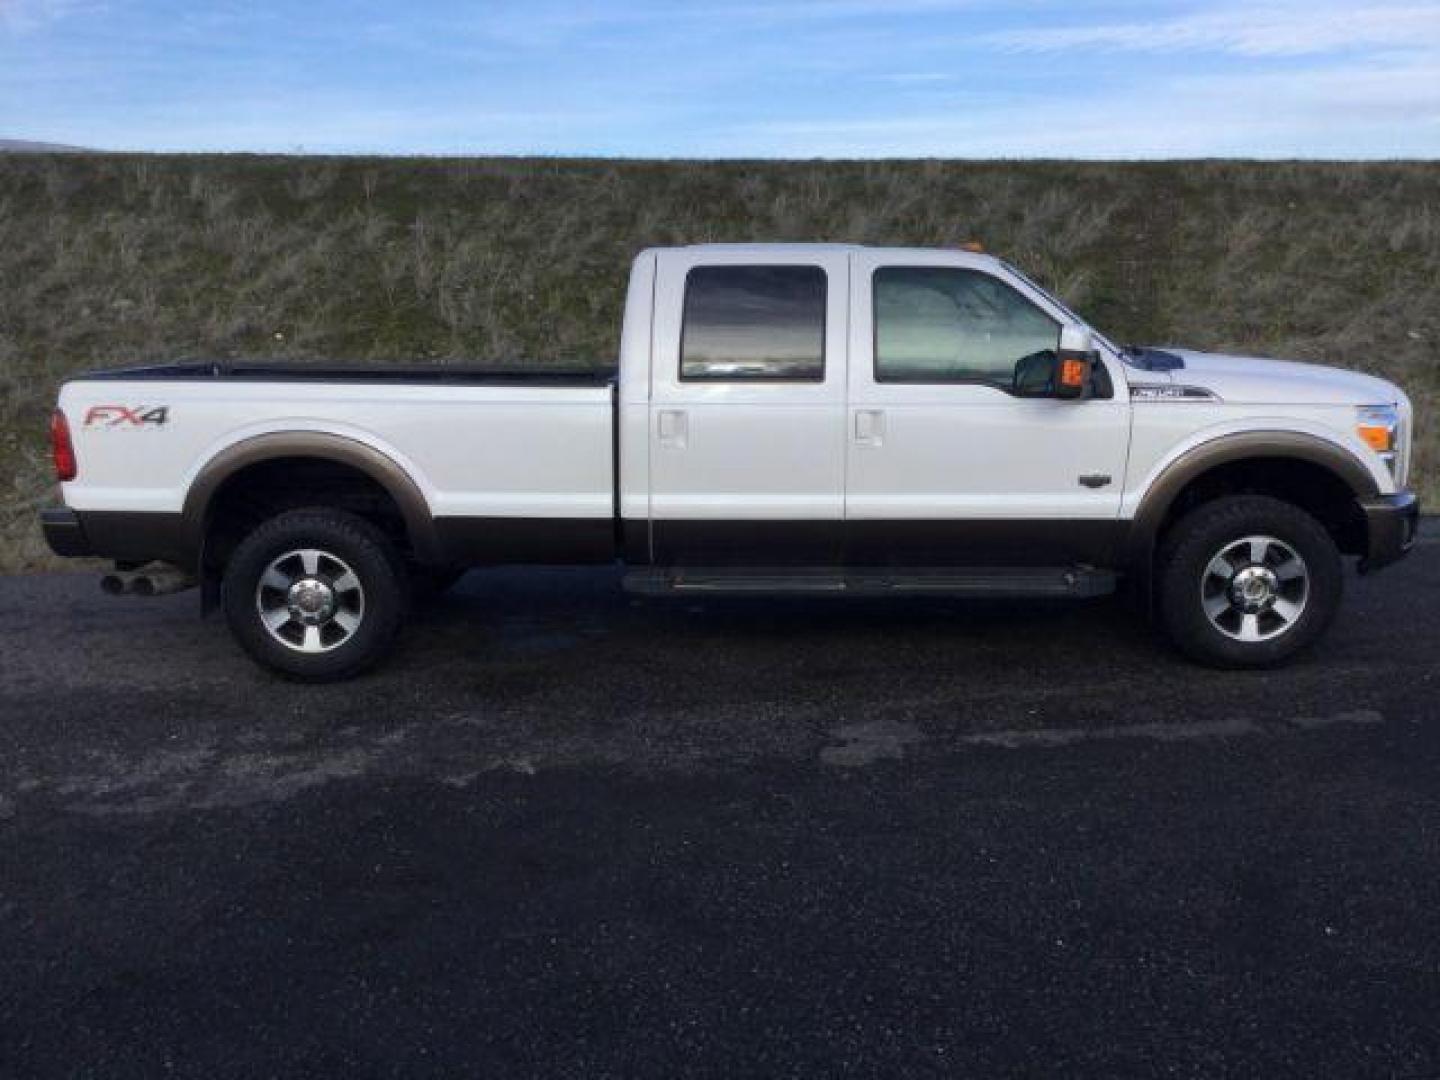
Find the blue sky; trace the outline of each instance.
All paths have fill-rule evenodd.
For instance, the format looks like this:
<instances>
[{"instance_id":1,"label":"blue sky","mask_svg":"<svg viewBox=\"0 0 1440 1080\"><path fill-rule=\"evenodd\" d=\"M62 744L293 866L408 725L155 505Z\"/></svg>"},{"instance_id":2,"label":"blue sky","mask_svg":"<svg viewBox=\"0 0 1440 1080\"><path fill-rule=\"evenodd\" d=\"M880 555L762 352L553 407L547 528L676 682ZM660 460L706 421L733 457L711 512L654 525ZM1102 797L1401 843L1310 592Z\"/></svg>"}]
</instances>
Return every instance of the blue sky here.
<instances>
[{"instance_id":1,"label":"blue sky","mask_svg":"<svg viewBox=\"0 0 1440 1080\"><path fill-rule=\"evenodd\" d=\"M113 149L438 154L523 154L667 157L1440 157L1440 3L1335 1L1194 3L1021 0L590 0L460 3L453 0L214 0L0 0L0 135Z\"/></svg>"}]
</instances>

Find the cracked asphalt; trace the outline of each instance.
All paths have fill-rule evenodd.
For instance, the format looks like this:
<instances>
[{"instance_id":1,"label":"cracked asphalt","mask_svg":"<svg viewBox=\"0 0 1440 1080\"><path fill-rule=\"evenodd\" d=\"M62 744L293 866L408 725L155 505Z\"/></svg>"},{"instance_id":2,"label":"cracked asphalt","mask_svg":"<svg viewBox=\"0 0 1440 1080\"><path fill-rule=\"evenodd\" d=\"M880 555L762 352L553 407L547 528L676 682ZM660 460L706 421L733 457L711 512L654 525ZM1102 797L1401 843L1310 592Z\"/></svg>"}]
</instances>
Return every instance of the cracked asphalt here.
<instances>
[{"instance_id":1,"label":"cracked asphalt","mask_svg":"<svg viewBox=\"0 0 1440 1080\"><path fill-rule=\"evenodd\" d=\"M252 667L190 594L150 600L104 597L89 574L0 578L0 1076L952 1077L974 1075L1425 1077L1440 1075L1440 537L1431 526L1407 562L1349 586L1339 624L1317 651L1280 673L1215 673L1177 660L1117 603L1011 606L916 603L634 601L610 571L480 571L415 619L402 650L385 669L342 687L291 686Z\"/></svg>"}]
</instances>

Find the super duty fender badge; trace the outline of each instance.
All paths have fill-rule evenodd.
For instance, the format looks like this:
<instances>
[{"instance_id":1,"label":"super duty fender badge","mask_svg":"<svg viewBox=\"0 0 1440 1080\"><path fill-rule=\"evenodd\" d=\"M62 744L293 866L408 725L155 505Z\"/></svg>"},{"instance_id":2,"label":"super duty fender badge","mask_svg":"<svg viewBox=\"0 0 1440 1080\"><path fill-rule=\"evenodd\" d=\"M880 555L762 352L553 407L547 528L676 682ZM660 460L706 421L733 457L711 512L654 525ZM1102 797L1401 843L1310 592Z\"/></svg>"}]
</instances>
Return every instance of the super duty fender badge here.
<instances>
[{"instance_id":1,"label":"super duty fender badge","mask_svg":"<svg viewBox=\"0 0 1440 1080\"><path fill-rule=\"evenodd\" d=\"M1132 384L1130 390L1132 399L1140 401L1219 401L1218 395L1204 388L1181 385Z\"/></svg>"},{"instance_id":2,"label":"super duty fender badge","mask_svg":"<svg viewBox=\"0 0 1440 1080\"><path fill-rule=\"evenodd\" d=\"M163 427L168 421L168 406L149 407L145 406L130 407L115 405L96 405L90 407L86 413L83 426L87 428L95 427L114 428L130 428Z\"/></svg>"}]
</instances>

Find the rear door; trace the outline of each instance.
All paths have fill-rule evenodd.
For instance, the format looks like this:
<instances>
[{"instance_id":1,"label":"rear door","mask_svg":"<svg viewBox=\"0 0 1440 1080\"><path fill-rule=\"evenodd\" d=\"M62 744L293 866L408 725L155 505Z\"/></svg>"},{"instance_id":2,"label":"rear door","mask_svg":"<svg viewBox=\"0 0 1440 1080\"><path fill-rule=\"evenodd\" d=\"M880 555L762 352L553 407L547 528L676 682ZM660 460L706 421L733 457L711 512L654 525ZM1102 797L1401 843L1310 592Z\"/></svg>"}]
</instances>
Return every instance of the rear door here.
<instances>
[{"instance_id":1,"label":"rear door","mask_svg":"<svg viewBox=\"0 0 1440 1080\"><path fill-rule=\"evenodd\" d=\"M736 566L833 565L839 562L844 501L848 259L841 250L681 249L660 253L655 301L649 443L651 486L650 511L655 562L673 566Z\"/></svg>"},{"instance_id":2,"label":"rear door","mask_svg":"<svg viewBox=\"0 0 1440 1080\"><path fill-rule=\"evenodd\" d=\"M994 261L950 253L864 251L855 255L852 267L853 311L847 441L847 560L853 564L903 566L1107 565L1116 536L1129 432L1129 395L1119 365L1107 364L1111 395L1075 401L1016 397L1014 368L1024 356L1055 349L1064 315L1027 284L1006 274Z\"/></svg>"}]
</instances>

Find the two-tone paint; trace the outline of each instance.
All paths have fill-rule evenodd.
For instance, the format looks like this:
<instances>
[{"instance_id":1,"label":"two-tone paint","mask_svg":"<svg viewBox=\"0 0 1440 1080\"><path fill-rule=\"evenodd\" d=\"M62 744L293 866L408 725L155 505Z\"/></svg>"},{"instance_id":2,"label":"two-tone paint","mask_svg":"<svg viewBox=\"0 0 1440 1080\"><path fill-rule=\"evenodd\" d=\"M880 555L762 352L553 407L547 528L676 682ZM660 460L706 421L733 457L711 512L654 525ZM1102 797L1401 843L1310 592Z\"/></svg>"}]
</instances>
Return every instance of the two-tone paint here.
<instances>
[{"instance_id":1,"label":"two-tone paint","mask_svg":"<svg viewBox=\"0 0 1440 1080\"><path fill-rule=\"evenodd\" d=\"M61 541L128 562L156 558L194 566L203 547L209 498L239 469L270 458L312 457L353 467L382 485L400 509L414 556L423 562L598 562L619 558L640 566L895 567L1092 565L1126 571L1143 562L1171 500L1206 467L1251 456L1303 460L1327 469L1347 486L1359 506L1387 512L1404 503L1413 423L1409 399L1389 382L1338 369L1173 350L1184 366L1155 370L1138 367L1101 337L1096 337L1097 391L1077 401L1017 397L988 384L889 384L875 378L873 274L885 267L958 266L998 277L1066 328L1078 318L1004 262L978 253L817 245L711 245L642 252L631 269L618 366L577 373L530 374L466 368L410 370L200 365L101 373L66 383L59 406L71 420L79 476L61 486L72 518L53 520ZM828 281L823 379L808 382L683 380L679 370L686 276L696 266L808 265L820 268ZM1382 404L1400 410L1403 438L1396 462L1388 463L1355 434L1355 409ZM1383 561L1373 530L1355 554Z\"/></svg>"}]
</instances>

